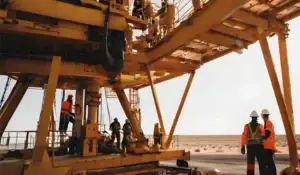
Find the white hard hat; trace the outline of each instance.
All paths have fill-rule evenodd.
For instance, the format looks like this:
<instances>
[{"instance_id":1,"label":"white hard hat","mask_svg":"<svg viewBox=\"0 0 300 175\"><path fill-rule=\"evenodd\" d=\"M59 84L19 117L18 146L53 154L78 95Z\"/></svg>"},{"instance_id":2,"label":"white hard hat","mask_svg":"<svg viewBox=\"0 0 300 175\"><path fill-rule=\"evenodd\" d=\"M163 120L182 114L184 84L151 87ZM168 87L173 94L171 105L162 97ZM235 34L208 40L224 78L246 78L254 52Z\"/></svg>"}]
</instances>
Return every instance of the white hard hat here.
<instances>
[{"instance_id":1,"label":"white hard hat","mask_svg":"<svg viewBox=\"0 0 300 175\"><path fill-rule=\"evenodd\" d=\"M267 109L263 109L261 113L261 115L270 115L269 111Z\"/></svg>"},{"instance_id":2,"label":"white hard hat","mask_svg":"<svg viewBox=\"0 0 300 175\"><path fill-rule=\"evenodd\" d=\"M250 117L258 117L258 113L254 110L253 110L250 115Z\"/></svg>"}]
</instances>

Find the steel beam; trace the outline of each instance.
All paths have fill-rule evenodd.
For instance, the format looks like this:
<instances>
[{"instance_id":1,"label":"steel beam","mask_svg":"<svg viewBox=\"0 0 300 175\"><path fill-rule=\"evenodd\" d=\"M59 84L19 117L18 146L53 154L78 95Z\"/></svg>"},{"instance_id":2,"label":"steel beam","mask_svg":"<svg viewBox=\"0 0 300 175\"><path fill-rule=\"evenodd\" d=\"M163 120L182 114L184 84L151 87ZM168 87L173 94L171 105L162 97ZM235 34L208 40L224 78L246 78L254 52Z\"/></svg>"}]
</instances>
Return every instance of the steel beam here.
<instances>
[{"instance_id":1,"label":"steel beam","mask_svg":"<svg viewBox=\"0 0 300 175\"><path fill-rule=\"evenodd\" d=\"M289 120L289 116L288 113L283 96L281 91L280 86L276 72L272 58L271 52L269 48L267 39L263 36L259 34L263 33L259 30L258 29L259 35L259 41L264 58L265 62L268 72L272 85L273 89L281 115L285 130L289 149L290 161L292 169L293 168L297 168L298 166L298 158L297 147L294 134Z\"/></svg>"},{"instance_id":2,"label":"steel beam","mask_svg":"<svg viewBox=\"0 0 300 175\"><path fill-rule=\"evenodd\" d=\"M164 147L169 148L171 142L174 134L175 129L177 124L183 107L188 94L190 88L195 74L195 71L192 71L190 75L184 92L180 103L175 117L173 123L167 140Z\"/></svg>"},{"instance_id":3,"label":"steel beam","mask_svg":"<svg viewBox=\"0 0 300 175\"><path fill-rule=\"evenodd\" d=\"M159 103L155 87L154 86L154 81L149 68L147 66L147 70L148 80L151 86L151 89L154 100L157 113L157 114L159 121L161 129L163 136L167 135L166 134L165 128L164 125L163 118L161 112Z\"/></svg>"},{"instance_id":4,"label":"steel beam","mask_svg":"<svg viewBox=\"0 0 300 175\"><path fill-rule=\"evenodd\" d=\"M274 28L283 28L285 27L284 24L278 21L274 18L275 19L271 19L269 16L268 20L259 16L255 15L244 10L239 10L233 14L232 17L242 21L247 24L253 25L263 29L267 29L271 27Z\"/></svg>"},{"instance_id":5,"label":"steel beam","mask_svg":"<svg viewBox=\"0 0 300 175\"><path fill-rule=\"evenodd\" d=\"M63 20L89 25L103 27L104 25L105 14L101 11L93 8L89 8L77 5L74 5L70 3L66 3L54 0L19 0L13 3L15 4L8 9L19 11L35 14ZM127 29L126 14L124 18L124 16L115 13L111 13L109 25L109 28L115 30L119 30L123 31ZM75 14L81 14L79 15L73 15Z\"/></svg>"},{"instance_id":6,"label":"steel beam","mask_svg":"<svg viewBox=\"0 0 300 175\"><path fill-rule=\"evenodd\" d=\"M53 57L53 60L51 65L49 78L47 86L46 93L44 98L44 102L42 106L42 110L39 122L38 131L37 129L36 144L33 153L33 158L32 156L33 163L40 163L42 162L45 151L46 145L46 139L48 131L48 125L50 121L50 116L52 112L52 107L55 96L56 87L59 75L61 61L61 57Z\"/></svg>"},{"instance_id":7,"label":"steel beam","mask_svg":"<svg viewBox=\"0 0 300 175\"><path fill-rule=\"evenodd\" d=\"M196 37L199 39L199 40L214 44L221 46L224 46L229 48L234 47L245 48L247 44L245 41L234 38L228 36L222 35L223 34L217 32L209 31L209 32L202 34Z\"/></svg>"},{"instance_id":8,"label":"steel beam","mask_svg":"<svg viewBox=\"0 0 300 175\"><path fill-rule=\"evenodd\" d=\"M9 96L5 102L3 106L0 111L0 140L9 122L18 106L25 94L30 84L28 77L20 77L17 81L12 90Z\"/></svg>"},{"instance_id":9,"label":"steel beam","mask_svg":"<svg viewBox=\"0 0 300 175\"><path fill-rule=\"evenodd\" d=\"M220 24L222 25L217 25L217 26L212 28L212 30L217 31L217 32L226 34L237 38L251 42L253 42L257 41L257 40L256 36L253 35L249 32L242 30L241 30L224 25Z\"/></svg>"},{"instance_id":10,"label":"steel beam","mask_svg":"<svg viewBox=\"0 0 300 175\"><path fill-rule=\"evenodd\" d=\"M289 71L289 66L288 59L287 48L286 37L284 33L279 33L278 36L279 48L281 64L282 77L283 85L283 89L285 102L289 118L292 128L294 134L295 134L295 130L294 117L292 101L291 86Z\"/></svg>"},{"instance_id":11,"label":"steel beam","mask_svg":"<svg viewBox=\"0 0 300 175\"><path fill-rule=\"evenodd\" d=\"M250 0L232 0L228 1L220 0L214 0L216 1L211 1L202 9L200 13L192 17L189 21L192 21L192 23L188 25L181 25L172 33L172 37L167 37L166 40L162 40L160 46L152 50L148 53L148 57L150 62L155 62L155 60L159 59L173 52L198 36L204 33L210 29L213 25L221 23L223 21L236 11L242 6Z\"/></svg>"},{"instance_id":12,"label":"steel beam","mask_svg":"<svg viewBox=\"0 0 300 175\"><path fill-rule=\"evenodd\" d=\"M119 100L122 107L124 111L132 126L132 131L136 137L140 137L142 132L142 130L137 119L132 115L131 108L129 101L123 89L121 89L117 84L114 88Z\"/></svg>"},{"instance_id":13,"label":"steel beam","mask_svg":"<svg viewBox=\"0 0 300 175\"><path fill-rule=\"evenodd\" d=\"M98 169L98 170L110 168L120 167L124 167L132 165L140 165L146 163L161 161L175 160L180 159L186 160L190 160L190 153L183 150L167 150L165 151L161 151L160 153L156 153L136 155L132 155L128 154L124 157L125 156L116 155L100 156L85 158L72 158L56 160L54 164L58 167L68 167L70 168L69 172L72 172L84 170L93 170Z\"/></svg>"},{"instance_id":14,"label":"steel beam","mask_svg":"<svg viewBox=\"0 0 300 175\"><path fill-rule=\"evenodd\" d=\"M165 81L178 77L184 74L185 73L179 72L180 73L176 72L175 73L171 73L162 77L158 78L154 80L153 84L158 84ZM149 83L145 83L147 84L143 84L137 87L137 89L141 89L149 86L151 84Z\"/></svg>"}]
</instances>

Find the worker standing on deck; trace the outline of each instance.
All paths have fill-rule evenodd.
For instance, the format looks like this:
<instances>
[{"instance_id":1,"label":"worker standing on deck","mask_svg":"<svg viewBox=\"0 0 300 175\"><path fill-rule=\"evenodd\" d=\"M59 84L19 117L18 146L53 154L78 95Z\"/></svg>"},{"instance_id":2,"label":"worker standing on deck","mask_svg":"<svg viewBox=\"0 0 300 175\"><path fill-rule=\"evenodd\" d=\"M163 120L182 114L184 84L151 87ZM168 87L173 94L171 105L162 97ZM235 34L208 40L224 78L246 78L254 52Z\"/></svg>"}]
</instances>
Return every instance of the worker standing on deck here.
<instances>
[{"instance_id":1,"label":"worker standing on deck","mask_svg":"<svg viewBox=\"0 0 300 175\"><path fill-rule=\"evenodd\" d=\"M113 143L116 137L117 141L117 146L116 144L117 149L120 149L120 132L121 126L117 118L115 118L113 123L111 123L110 128L110 129L112 132L112 137L111 142Z\"/></svg>"},{"instance_id":2,"label":"worker standing on deck","mask_svg":"<svg viewBox=\"0 0 300 175\"><path fill-rule=\"evenodd\" d=\"M256 156L259 165L259 169L260 175L264 175L265 169L265 167L263 155L263 142L264 130L262 125L257 122L258 116L257 112L255 110L251 112L250 116L252 119L252 121L244 126L244 130L241 139L241 146L242 144L241 153L245 155L245 146L247 146L247 175L254 175L255 173L255 158Z\"/></svg>"},{"instance_id":3,"label":"worker standing on deck","mask_svg":"<svg viewBox=\"0 0 300 175\"><path fill-rule=\"evenodd\" d=\"M67 100L62 103L61 111L60 115L60 119L59 128L60 132L66 133L66 130L67 132L69 122L74 123L74 115L76 114L72 113L73 96L73 95L69 94Z\"/></svg>"},{"instance_id":4,"label":"worker standing on deck","mask_svg":"<svg viewBox=\"0 0 300 175\"><path fill-rule=\"evenodd\" d=\"M128 144L129 140L130 135L131 137L132 128L131 130L131 125L128 119L126 119L122 129L123 131L122 147L122 152L125 157L126 153L126 148Z\"/></svg>"},{"instance_id":5,"label":"worker standing on deck","mask_svg":"<svg viewBox=\"0 0 300 175\"><path fill-rule=\"evenodd\" d=\"M264 121L265 136L264 137L264 153L266 168L267 175L276 175L277 173L276 166L274 160L274 154L276 150L275 135L274 127L272 123L269 119L269 115L270 115L269 111L267 109L263 109L261 113L261 115Z\"/></svg>"}]
</instances>

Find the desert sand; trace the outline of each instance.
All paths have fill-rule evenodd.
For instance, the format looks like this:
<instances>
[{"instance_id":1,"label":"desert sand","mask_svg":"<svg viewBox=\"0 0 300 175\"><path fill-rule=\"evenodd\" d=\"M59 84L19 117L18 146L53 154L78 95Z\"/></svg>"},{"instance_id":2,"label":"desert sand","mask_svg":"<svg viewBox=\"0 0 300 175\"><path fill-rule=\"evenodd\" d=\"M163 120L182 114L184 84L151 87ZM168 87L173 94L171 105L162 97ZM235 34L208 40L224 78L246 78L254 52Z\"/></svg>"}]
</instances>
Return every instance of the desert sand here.
<instances>
[{"instance_id":1,"label":"desert sand","mask_svg":"<svg viewBox=\"0 0 300 175\"><path fill-rule=\"evenodd\" d=\"M183 149L191 152L192 156L189 162L191 166L197 167L201 170L205 171L214 169L218 169L222 174L229 175L246 175L246 155L242 155L240 152L240 135L233 135L213 136L209 136L175 136L174 140L173 147L177 149ZM288 158L288 148L286 138L283 134L276 137L276 141L277 151L275 155L276 163L278 172L289 165ZM300 136L296 135L296 139L298 147L298 155L300 150ZM256 165L256 174L258 174L258 165ZM171 164L173 163L167 162L162 162L167 164Z\"/></svg>"}]
</instances>

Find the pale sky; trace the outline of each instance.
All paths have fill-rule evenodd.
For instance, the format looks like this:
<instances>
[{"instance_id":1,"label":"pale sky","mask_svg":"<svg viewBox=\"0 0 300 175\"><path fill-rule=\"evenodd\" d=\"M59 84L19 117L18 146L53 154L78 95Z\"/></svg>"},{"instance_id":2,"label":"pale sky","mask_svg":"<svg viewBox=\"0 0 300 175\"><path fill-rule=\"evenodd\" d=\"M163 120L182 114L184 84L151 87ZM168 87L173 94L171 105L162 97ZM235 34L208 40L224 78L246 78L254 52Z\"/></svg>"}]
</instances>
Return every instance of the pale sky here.
<instances>
[{"instance_id":1,"label":"pale sky","mask_svg":"<svg viewBox=\"0 0 300 175\"><path fill-rule=\"evenodd\" d=\"M233 53L205 65L197 71L180 118L177 127L175 134L200 135L205 135L212 134L216 135L229 134L241 134L244 124L250 121L250 112L255 109L259 112L264 108L268 108L271 113L271 119L275 126L275 132L280 135L285 133L276 101L259 45L256 42L241 54ZM8 126L6 130L35 130L40 111L43 90L29 89L19 106ZM176 79L160 84L156 86L160 104L167 132L169 131L171 125L188 78L189 76L185 75ZM292 88L295 122L296 124L300 122L298 116L300 112L300 91L296 91L300 88L300 69L296 67L300 66L299 53L299 46L297 42L300 38L300 19L290 22L290 27L291 31L288 40L288 50ZM142 114L142 123L143 131L147 134L152 134L154 123L158 122L157 115L150 88L145 88L140 91ZM119 117L122 125L124 123L125 115L117 99L109 100L112 117ZM277 71L280 70L277 37L271 37L269 41ZM0 94L2 94L6 78L0 75ZM57 108L60 106L61 91L57 90ZM107 112L104 110L104 118L106 124L108 120ZM296 125L296 132L300 133L300 127ZM280 82L282 82L280 72L278 72ZM55 113L59 115L59 109Z\"/></svg>"}]
</instances>

